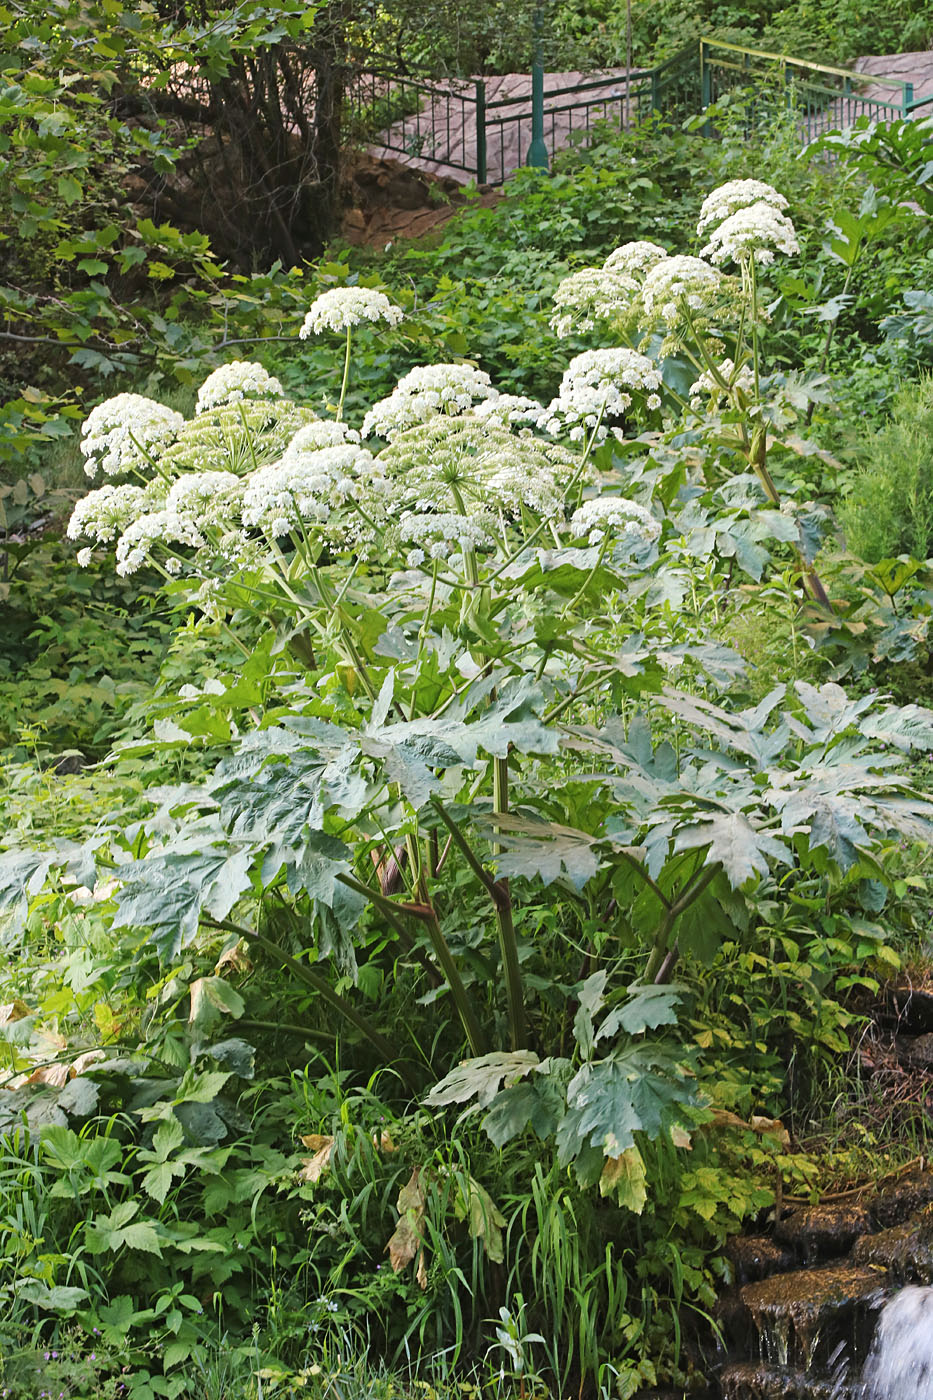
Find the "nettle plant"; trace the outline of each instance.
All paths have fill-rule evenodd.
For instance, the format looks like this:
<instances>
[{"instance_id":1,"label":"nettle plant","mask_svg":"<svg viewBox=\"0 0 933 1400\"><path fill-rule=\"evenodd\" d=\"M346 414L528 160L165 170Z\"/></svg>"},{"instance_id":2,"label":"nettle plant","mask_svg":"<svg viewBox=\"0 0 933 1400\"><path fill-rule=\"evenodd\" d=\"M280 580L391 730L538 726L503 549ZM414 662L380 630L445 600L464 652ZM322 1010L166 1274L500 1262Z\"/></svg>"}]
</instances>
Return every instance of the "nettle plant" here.
<instances>
[{"instance_id":1,"label":"nettle plant","mask_svg":"<svg viewBox=\"0 0 933 1400\"><path fill-rule=\"evenodd\" d=\"M686 990L670 981L679 959L708 964L724 939L754 940L759 901L777 887L846 895L853 909L882 907L890 837L926 838L933 811L897 770L903 750L933 747L933 713L869 698L851 703L837 686L778 686L757 707L730 709L722 695L742 671L740 658L710 637L708 622L738 569L760 578L773 553L805 552L806 517L778 499L765 457L788 387L767 400L760 356L759 266L795 245L780 195L750 181L714 193L703 207L711 260L671 258L653 244L626 245L609 259L611 320L632 313L646 332L641 348L609 346L573 358L550 405L499 393L473 364L416 367L353 428L341 418L357 321L397 322L390 301L333 292L306 317L307 333L346 332L347 351L336 417L325 421L290 399L259 365L232 363L207 378L192 421L133 395L111 400L90 415L83 445L90 473L118 477L78 503L68 533L114 549L119 573L155 568L180 607L208 617L241 648L243 666L181 690L158 717L150 744L218 760L207 777L155 792L142 820L100 826L89 845L0 857L0 894L16 904L49 881L90 892L97 917L155 947L168 970L198 950L223 958L239 945L288 975L379 1064L391 1064L414 1097L440 1077L428 1104L479 1103L489 1135L500 1144L528 1129L555 1142L559 1160L639 1209L639 1140L672 1134L683 1145L697 1112L690 1065L672 1030ZM673 353L696 359L695 407L681 402L665 370ZM394 1020L392 988L421 997L424 1026ZM651 442L653 456L636 471L625 467L635 434ZM214 988L215 1004L235 1020L243 1006ZM564 285L557 314L583 314ZM697 448L677 448L675 417ZM595 321L604 309L595 293L584 313Z\"/></svg>"}]
</instances>

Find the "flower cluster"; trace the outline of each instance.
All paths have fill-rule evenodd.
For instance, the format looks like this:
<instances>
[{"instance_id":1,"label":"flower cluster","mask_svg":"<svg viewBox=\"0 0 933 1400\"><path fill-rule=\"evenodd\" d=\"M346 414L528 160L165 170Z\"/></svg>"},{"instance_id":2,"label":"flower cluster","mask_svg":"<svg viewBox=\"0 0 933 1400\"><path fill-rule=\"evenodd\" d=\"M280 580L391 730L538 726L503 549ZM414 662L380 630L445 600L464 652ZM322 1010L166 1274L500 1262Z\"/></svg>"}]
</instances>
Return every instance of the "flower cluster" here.
<instances>
[{"instance_id":1,"label":"flower cluster","mask_svg":"<svg viewBox=\"0 0 933 1400\"><path fill-rule=\"evenodd\" d=\"M759 265L766 266L773 262L777 251L790 255L800 252L793 223L770 203L760 201L733 213L714 229L702 253L718 266L731 260L738 263L753 256Z\"/></svg>"},{"instance_id":2,"label":"flower cluster","mask_svg":"<svg viewBox=\"0 0 933 1400\"><path fill-rule=\"evenodd\" d=\"M564 374L558 396L548 407L547 430L554 435L566 428L571 441L581 441L589 431L595 430L601 441L615 420L623 418L632 405L634 393L647 396L642 400L649 410L659 409L661 401L657 391L661 388L662 378L654 363L644 355L626 347L583 352L573 359Z\"/></svg>"},{"instance_id":3,"label":"flower cluster","mask_svg":"<svg viewBox=\"0 0 933 1400\"><path fill-rule=\"evenodd\" d=\"M413 368L400 382L390 396L376 403L365 416L362 429L363 436L376 435L389 441L398 433L440 414L455 415L466 412L476 403L496 396L487 373L465 364L440 364Z\"/></svg>"},{"instance_id":4,"label":"flower cluster","mask_svg":"<svg viewBox=\"0 0 933 1400\"><path fill-rule=\"evenodd\" d=\"M587 537L589 545L599 545L608 534L623 543L633 546L653 544L661 534L661 526L647 509L629 500L615 496L603 495L583 503L574 513L570 521L570 531L576 537Z\"/></svg>"},{"instance_id":5,"label":"flower cluster","mask_svg":"<svg viewBox=\"0 0 933 1400\"><path fill-rule=\"evenodd\" d=\"M715 268L698 258L685 255L676 255L660 261L647 273L642 290L642 300L646 317L650 320L659 318L672 325L680 318L680 303L683 299L692 310L700 310L718 290L721 276Z\"/></svg>"},{"instance_id":6,"label":"flower cluster","mask_svg":"<svg viewBox=\"0 0 933 1400\"><path fill-rule=\"evenodd\" d=\"M234 473L219 471L189 473L178 478L169 489L165 502L165 511L196 523L200 531L206 528L229 528L237 519L243 492L243 479Z\"/></svg>"},{"instance_id":7,"label":"flower cluster","mask_svg":"<svg viewBox=\"0 0 933 1400\"><path fill-rule=\"evenodd\" d=\"M212 409L246 400L265 399L284 396L284 391L278 379L270 375L260 363L235 360L214 370L202 384L198 392L195 411L198 415Z\"/></svg>"},{"instance_id":8,"label":"flower cluster","mask_svg":"<svg viewBox=\"0 0 933 1400\"><path fill-rule=\"evenodd\" d=\"M161 470L170 477L191 471L230 471L243 475L262 465L278 459L286 450L289 442L301 428L316 421L314 413L283 398L245 400L205 411L182 427L175 442L159 455Z\"/></svg>"},{"instance_id":9,"label":"flower cluster","mask_svg":"<svg viewBox=\"0 0 933 1400\"><path fill-rule=\"evenodd\" d=\"M344 422L324 419L307 424L298 430L287 446L285 455L290 456L300 453L341 445L345 443L360 443L360 434Z\"/></svg>"},{"instance_id":10,"label":"flower cluster","mask_svg":"<svg viewBox=\"0 0 933 1400\"><path fill-rule=\"evenodd\" d=\"M659 245L646 240L639 240L626 243L610 253L602 265L604 271L631 278L633 284L645 275L659 262L668 256L667 251Z\"/></svg>"},{"instance_id":11,"label":"flower cluster","mask_svg":"<svg viewBox=\"0 0 933 1400\"><path fill-rule=\"evenodd\" d=\"M131 523L116 543L116 573L121 576L128 576L136 572L149 561L155 544L177 544L198 548L204 545L205 541L195 521L189 517L167 509L161 509L141 516Z\"/></svg>"},{"instance_id":12,"label":"flower cluster","mask_svg":"<svg viewBox=\"0 0 933 1400\"><path fill-rule=\"evenodd\" d=\"M145 488L129 484L113 485L108 484L93 491L76 503L67 528L67 536L74 540L84 537L103 543L112 542L132 521L162 503L154 498L153 484ZM159 492L163 488L155 484Z\"/></svg>"},{"instance_id":13,"label":"flower cluster","mask_svg":"<svg viewBox=\"0 0 933 1400\"><path fill-rule=\"evenodd\" d=\"M476 417L486 420L494 420L505 427L538 427L545 413L544 407L538 401L526 396L505 394L497 394L478 403L472 411Z\"/></svg>"},{"instance_id":14,"label":"flower cluster","mask_svg":"<svg viewBox=\"0 0 933 1400\"><path fill-rule=\"evenodd\" d=\"M93 409L82 426L81 453L85 458L84 471L92 479L101 471L109 477L133 470L140 470L149 463L152 455L174 440L185 421L181 414L149 398L134 393L124 393L107 400Z\"/></svg>"},{"instance_id":15,"label":"flower cluster","mask_svg":"<svg viewBox=\"0 0 933 1400\"><path fill-rule=\"evenodd\" d=\"M302 339L327 331L344 331L365 322L374 323L383 322L390 326L398 325L404 315L400 307L394 305L384 293L372 289L357 287L340 287L324 292L315 299L305 316L299 335Z\"/></svg>"},{"instance_id":16,"label":"flower cluster","mask_svg":"<svg viewBox=\"0 0 933 1400\"><path fill-rule=\"evenodd\" d=\"M710 193L702 203L697 229L697 233L702 233L709 227L716 227L738 211L759 203L764 203L779 211L786 208L788 201L767 183L751 179L728 181Z\"/></svg>"},{"instance_id":17,"label":"flower cluster","mask_svg":"<svg viewBox=\"0 0 933 1400\"><path fill-rule=\"evenodd\" d=\"M630 275L622 271L591 268L585 268L564 279L558 286L554 295L555 312L550 319L550 324L560 338L569 335L574 328L582 332L592 329L598 322L612 319L624 314L629 308L638 284Z\"/></svg>"},{"instance_id":18,"label":"flower cluster","mask_svg":"<svg viewBox=\"0 0 933 1400\"><path fill-rule=\"evenodd\" d=\"M351 442L308 452L292 452L273 464L260 468L249 477L243 494L242 519L244 526L261 528L270 538L279 538L299 528L301 524L323 524L329 520L332 511L345 501L361 492L374 470L374 458L366 449Z\"/></svg>"},{"instance_id":19,"label":"flower cluster","mask_svg":"<svg viewBox=\"0 0 933 1400\"><path fill-rule=\"evenodd\" d=\"M384 478L371 484L374 493L381 494L382 509L390 516L400 508L417 512L466 513L467 508L515 519L526 509L540 516L552 517L562 511L563 491L578 465L572 454L525 433L518 437L492 419L469 414L454 419L438 417L394 437L376 458Z\"/></svg>"},{"instance_id":20,"label":"flower cluster","mask_svg":"<svg viewBox=\"0 0 933 1400\"><path fill-rule=\"evenodd\" d=\"M416 546L408 551L406 561L410 568L418 567L427 560L448 560L454 552L488 548L492 546L491 521L480 513L474 513L468 516L459 513L411 512L403 515L399 523L398 532L400 543Z\"/></svg>"},{"instance_id":21,"label":"flower cluster","mask_svg":"<svg viewBox=\"0 0 933 1400\"><path fill-rule=\"evenodd\" d=\"M754 374L751 366L745 366L737 372L733 360L726 357L718 366L718 378L709 370L703 372L690 387L690 404L693 409L698 411L703 407L703 394L716 401L726 392L720 380L725 382L729 392L739 391L747 396L754 392Z\"/></svg>"}]
</instances>

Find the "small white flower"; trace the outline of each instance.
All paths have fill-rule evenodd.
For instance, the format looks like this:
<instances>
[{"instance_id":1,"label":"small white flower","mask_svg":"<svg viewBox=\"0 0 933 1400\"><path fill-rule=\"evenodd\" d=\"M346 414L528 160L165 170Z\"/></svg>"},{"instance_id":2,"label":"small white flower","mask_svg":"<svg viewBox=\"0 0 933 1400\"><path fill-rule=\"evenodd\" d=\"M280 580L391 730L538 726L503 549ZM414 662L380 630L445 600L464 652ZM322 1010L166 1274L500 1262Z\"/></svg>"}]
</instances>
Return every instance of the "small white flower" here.
<instances>
[{"instance_id":1,"label":"small white flower","mask_svg":"<svg viewBox=\"0 0 933 1400\"><path fill-rule=\"evenodd\" d=\"M661 532L661 527L648 510L634 502L618 497L605 495L585 502L575 511L570 521L571 533L576 537L586 536L590 545L600 544L607 532L629 544L650 544L656 541Z\"/></svg>"},{"instance_id":2,"label":"small white flower","mask_svg":"<svg viewBox=\"0 0 933 1400\"><path fill-rule=\"evenodd\" d=\"M77 553L77 562L80 568L88 568L92 561L93 553L91 548L88 547L80 549Z\"/></svg>"},{"instance_id":3,"label":"small white flower","mask_svg":"<svg viewBox=\"0 0 933 1400\"><path fill-rule=\"evenodd\" d=\"M209 527L223 527L238 515L244 484L242 479L233 473L219 471L191 472L177 479L170 488L165 504L166 511L188 518L202 530Z\"/></svg>"},{"instance_id":4,"label":"small white flower","mask_svg":"<svg viewBox=\"0 0 933 1400\"><path fill-rule=\"evenodd\" d=\"M465 364L440 364L416 367L403 377L389 397L376 403L365 416L362 431L364 437L374 434L389 440L396 434L440 414L455 415L467 412L476 403L497 396L487 373Z\"/></svg>"},{"instance_id":5,"label":"small white flower","mask_svg":"<svg viewBox=\"0 0 933 1400\"><path fill-rule=\"evenodd\" d=\"M123 577L131 575L147 563L156 544L179 544L196 548L202 547L206 542L194 522L164 508L139 517L130 525L117 542L116 551L116 572Z\"/></svg>"},{"instance_id":6,"label":"small white flower","mask_svg":"<svg viewBox=\"0 0 933 1400\"><path fill-rule=\"evenodd\" d=\"M149 466L149 457L174 440L185 421L182 415L151 399L133 393L117 395L94 408L83 423L80 450L85 459L84 470L92 480L100 469L108 477Z\"/></svg>"},{"instance_id":7,"label":"small white flower","mask_svg":"<svg viewBox=\"0 0 933 1400\"><path fill-rule=\"evenodd\" d=\"M302 339L327 331L343 331L365 322L374 323L383 322L391 326L397 325L403 317L402 309L392 303L384 293L369 288L353 287L341 287L324 292L315 299L305 316L299 335Z\"/></svg>"},{"instance_id":8,"label":"small white flower","mask_svg":"<svg viewBox=\"0 0 933 1400\"><path fill-rule=\"evenodd\" d=\"M462 552L468 549L489 548L492 544L491 521L480 512L470 516L454 513L431 513L405 513L399 522L399 538L401 542L424 546L428 557L434 560L449 559L455 549ZM408 553L409 567L412 554L415 550Z\"/></svg>"},{"instance_id":9,"label":"small white flower","mask_svg":"<svg viewBox=\"0 0 933 1400\"><path fill-rule=\"evenodd\" d=\"M471 411L478 418L485 420L494 420L505 426L538 426L545 411L539 402L527 396L504 394L498 394L475 405Z\"/></svg>"},{"instance_id":10,"label":"small white flower","mask_svg":"<svg viewBox=\"0 0 933 1400\"><path fill-rule=\"evenodd\" d=\"M196 413L200 414L208 410L247 399L261 399L282 397L285 393L278 379L270 375L261 364L235 360L214 370L202 384L197 394Z\"/></svg>"},{"instance_id":11,"label":"small white flower","mask_svg":"<svg viewBox=\"0 0 933 1400\"><path fill-rule=\"evenodd\" d=\"M366 449L351 443L287 456L277 463L258 469L247 481L242 504L242 520L245 527L259 527L275 538L289 533L301 522L323 524L347 497L357 494L364 495L370 478L375 472L374 458Z\"/></svg>"},{"instance_id":12,"label":"small white flower","mask_svg":"<svg viewBox=\"0 0 933 1400\"><path fill-rule=\"evenodd\" d=\"M737 211L760 202L767 204L779 211L787 207L787 200L770 185L761 181L747 179L727 182L710 193L703 202L697 228L697 233L702 233L706 228L718 225Z\"/></svg>"},{"instance_id":13,"label":"small white flower","mask_svg":"<svg viewBox=\"0 0 933 1400\"><path fill-rule=\"evenodd\" d=\"M758 264L765 266L773 263L776 251L791 255L799 252L794 226L788 218L770 204L762 201L736 211L725 219L713 232L702 253L718 266L730 260L739 262L746 257L754 257Z\"/></svg>"},{"instance_id":14,"label":"small white flower","mask_svg":"<svg viewBox=\"0 0 933 1400\"><path fill-rule=\"evenodd\" d=\"M185 683L180 687L178 693L180 698L188 700L192 700L200 698L201 692L198 688L193 685Z\"/></svg>"}]
</instances>

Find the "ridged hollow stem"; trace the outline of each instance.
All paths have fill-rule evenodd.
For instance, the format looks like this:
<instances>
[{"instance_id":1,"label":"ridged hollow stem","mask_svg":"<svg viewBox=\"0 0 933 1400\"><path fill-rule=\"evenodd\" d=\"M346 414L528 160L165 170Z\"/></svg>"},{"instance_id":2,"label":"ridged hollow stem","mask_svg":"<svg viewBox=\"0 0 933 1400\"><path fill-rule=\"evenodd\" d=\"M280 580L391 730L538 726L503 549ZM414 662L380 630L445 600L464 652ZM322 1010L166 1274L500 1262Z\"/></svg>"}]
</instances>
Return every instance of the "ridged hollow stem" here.
<instances>
[{"instance_id":1,"label":"ridged hollow stem","mask_svg":"<svg viewBox=\"0 0 933 1400\"><path fill-rule=\"evenodd\" d=\"M456 823L436 797L431 801L448 830L453 843L460 851L489 896L496 913L509 1010L510 1027L513 1049L525 1048L526 1036L524 1008L520 970L515 939L511 900L507 882L494 879L484 868Z\"/></svg>"},{"instance_id":2,"label":"ridged hollow stem","mask_svg":"<svg viewBox=\"0 0 933 1400\"><path fill-rule=\"evenodd\" d=\"M346 344L343 374L339 401L336 413L336 421L341 422L349 378L352 336L352 327L348 325L346 333Z\"/></svg>"},{"instance_id":3,"label":"ridged hollow stem","mask_svg":"<svg viewBox=\"0 0 933 1400\"><path fill-rule=\"evenodd\" d=\"M402 913L416 918L425 924L437 960L449 989L474 1056L485 1054L488 1048L483 1032L476 1017L455 961L439 923L435 909L430 902L399 904L384 897L356 878L344 873L337 877L341 882L365 896L378 908L396 917Z\"/></svg>"},{"instance_id":4,"label":"ridged hollow stem","mask_svg":"<svg viewBox=\"0 0 933 1400\"><path fill-rule=\"evenodd\" d=\"M722 869L722 863L717 861L702 870L699 874L690 881L682 893L669 907L659 923L642 981L647 984L653 983L668 953L671 934L678 919L701 895Z\"/></svg>"}]
</instances>

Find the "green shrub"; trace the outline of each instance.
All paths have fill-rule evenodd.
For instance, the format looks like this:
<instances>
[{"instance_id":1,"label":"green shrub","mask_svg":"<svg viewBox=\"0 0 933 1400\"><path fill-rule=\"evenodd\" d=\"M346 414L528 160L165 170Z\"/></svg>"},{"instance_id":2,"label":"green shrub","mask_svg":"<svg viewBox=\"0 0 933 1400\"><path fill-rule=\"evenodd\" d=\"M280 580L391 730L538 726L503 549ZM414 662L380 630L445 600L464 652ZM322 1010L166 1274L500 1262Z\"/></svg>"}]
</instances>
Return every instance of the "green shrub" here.
<instances>
[{"instance_id":1,"label":"green shrub","mask_svg":"<svg viewBox=\"0 0 933 1400\"><path fill-rule=\"evenodd\" d=\"M861 454L863 464L839 513L848 548L871 564L903 554L924 560L933 550L933 377L926 376L918 384L906 387L899 394L891 421L868 439Z\"/></svg>"}]
</instances>

